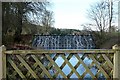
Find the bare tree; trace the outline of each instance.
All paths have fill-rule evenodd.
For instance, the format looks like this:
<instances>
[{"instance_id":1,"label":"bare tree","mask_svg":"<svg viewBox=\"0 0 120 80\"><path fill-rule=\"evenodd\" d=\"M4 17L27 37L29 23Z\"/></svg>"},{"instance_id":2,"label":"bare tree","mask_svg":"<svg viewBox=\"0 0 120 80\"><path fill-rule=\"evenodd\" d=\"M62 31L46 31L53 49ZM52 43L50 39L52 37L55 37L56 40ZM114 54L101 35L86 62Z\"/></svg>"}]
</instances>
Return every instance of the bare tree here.
<instances>
[{"instance_id":1,"label":"bare tree","mask_svg":"<svg viewBox=\"0 0 120 80\"><path fill-rule=\"evenodd\" d=\"M88 17L92 20L90 21L94 21L90 24L94 24L92 25L89 26L91 27L95 27L93 26L95 25L98 30L94 32L93 30L93 32L94 38L95 36L95 43L98 48L100 48L100 45L102 45L106 43L110 38L111 34L112 35L111 33L109 34L108 32L112 32L114 31L115 33L116 29L115 24L112 24L115 22L116 16L116 8L115 10L116 5L114 4L116 4L118 0L102 0L99 2L94 3L96 4L91 5L89 10L88 11Z\"/></svg>"},{"instance_id":2,"label":"bare tree","mask_svg":"<svg viewBox=\"0 0 120 80\"><path fill-rule=\"evenodd\" d=\"M53 26L54 21L53 16L53 12L51 11L52 12L48 11L45 11L42 17L41 25L45 27L44 30L44 35L45 33L48 34L50 33L51 26L52 28Z\"/></svg>"},{"instance_id":3,"label":"bare tree","mask_svg":"<svg viewBox=\"0 0 120 80\"><path fill-rule=\"evenodd\" d=\"M88 10L88 14L89 18L93 20L95 23L97 27L97 28L101 33L107 30L110 32L111 32L111 26L113 25L111 25L113 21L113 14L114 16L113 11L113 1L111 0L107 0L109 1L104 1L98 2L94 5L91 5L90 9Z\"/></svg>"},{"instance_id":4,"label":"bare tree","mask_svg":"<svg viewBox=\"0 0 120 80\"><path fill-rule=\"evenodd\" d=\"M109 32L113 31L112 30L112 26L111 23L112 25L113 13L113 1L112 0L108 0L109 4L108 5L109 14L108 12L109 16Z\"/></svg>"}]
</instances>

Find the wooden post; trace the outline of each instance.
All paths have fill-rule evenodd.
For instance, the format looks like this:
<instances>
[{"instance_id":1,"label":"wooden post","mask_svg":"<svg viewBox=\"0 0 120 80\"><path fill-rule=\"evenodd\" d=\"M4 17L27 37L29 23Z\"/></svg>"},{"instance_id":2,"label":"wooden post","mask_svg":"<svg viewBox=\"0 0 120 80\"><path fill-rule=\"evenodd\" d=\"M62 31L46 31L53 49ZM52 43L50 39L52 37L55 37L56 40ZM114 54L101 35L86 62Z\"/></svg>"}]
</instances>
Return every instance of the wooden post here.
<instances>
[{"instance_id":1,"label":"wooden post","mask_svg":"<svg viewBox=\"0 0 120 80\"><path fill-rule=\"evenodd\" d=\"M5 80L6 76L6 54L4 53L6 50L5 46L3 44L0 48L0 80L2 80L4 78Z\"/></svg>"},{"instance_id":2,"label":"wooden post","mask_svg":"<svg viewBox=\"0 0 120 80\"><path fill-rule=\"evenodd\" d=\"M0 46L2 46L2 2L0 0Z\"/></svg>"},{"instance_id":3,"label":"wooden post","mask_svg":"<svg viewBox=\"0 0 120 80\"><path fill-rule=\"evenodd\" d=\"M114 45L113 48L115 50L116 50L114 54L114 63L113 76L114 79L120 79L120 47L118 45Z\"/></svg>"}]
</instances>

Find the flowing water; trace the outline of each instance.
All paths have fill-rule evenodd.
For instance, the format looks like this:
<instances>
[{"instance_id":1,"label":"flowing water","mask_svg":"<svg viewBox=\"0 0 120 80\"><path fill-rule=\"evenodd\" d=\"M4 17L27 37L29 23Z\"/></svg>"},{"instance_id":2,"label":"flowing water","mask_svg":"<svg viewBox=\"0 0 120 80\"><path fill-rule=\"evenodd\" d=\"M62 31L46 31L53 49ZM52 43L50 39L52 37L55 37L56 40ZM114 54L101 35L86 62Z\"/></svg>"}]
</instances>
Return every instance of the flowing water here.
<instances>
[{"instance_id":1,"label":"flowing water","mask_svg":"<svg viewBox=\"0 0 120 80\"><path fill-rule=\"evenodd\" d=\"M33 43L33 47L40 49L40 48L49 49L91 49L95 48L95 46L92 38L91 35L74 35L60 36L56 36L42 35L44 36L40 35L38 35L34 38Z\"/></svg>"}]
</instances>

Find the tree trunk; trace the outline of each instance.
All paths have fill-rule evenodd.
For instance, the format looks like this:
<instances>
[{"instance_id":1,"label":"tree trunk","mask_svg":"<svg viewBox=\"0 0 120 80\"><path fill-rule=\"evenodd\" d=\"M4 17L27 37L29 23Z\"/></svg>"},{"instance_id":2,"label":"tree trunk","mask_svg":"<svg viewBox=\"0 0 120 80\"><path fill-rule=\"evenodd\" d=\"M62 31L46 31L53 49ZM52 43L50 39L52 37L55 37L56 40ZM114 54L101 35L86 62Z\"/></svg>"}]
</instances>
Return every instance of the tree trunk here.
<instances>
[{"instance_id":1,"label":"tree trunk","mask_svg":"<svg viewBox=\"0 0 120 80\"><path fill-rule=\"evenodd\" d=\"M15 33L14 38L15 36L14 41L15 42L20 43L21 39L22 41L21 36L22 28L22 24L23 12L22 1L20 5L20 3L16 4L18 5L18 15L17 19L18 23L17 21L18 24L15 26L17 27Z\"/></svg>"},{"instance_id":2,"label":"tree trunk","mask_svg":"<svg viewBox=\"0 0 120 80\"><path fill-rule=\"evenodd\" d=\"M111 34L112 30L111 24L112 22L113 10L113 4L112 0L110 0L109 5L110 3L109 8L109 31Z\"/></svg>"}]
</instances>

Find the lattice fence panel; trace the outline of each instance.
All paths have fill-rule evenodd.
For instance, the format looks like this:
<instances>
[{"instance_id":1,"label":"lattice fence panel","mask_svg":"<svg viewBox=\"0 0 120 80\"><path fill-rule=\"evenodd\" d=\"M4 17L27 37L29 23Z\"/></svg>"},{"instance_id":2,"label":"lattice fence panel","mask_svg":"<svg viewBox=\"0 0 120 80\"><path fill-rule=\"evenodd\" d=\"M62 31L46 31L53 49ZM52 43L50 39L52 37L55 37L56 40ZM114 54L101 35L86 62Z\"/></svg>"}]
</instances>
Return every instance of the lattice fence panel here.
<instances>
[{"instance_id":1,"label":"lattice fence panel","mask_svg":"<svg viewBox=\"0 0 120 80\"><path fill-rule=\"evenodd\" d=\"M29 54L25 55L13 54L7 54L7 79L17 79L17 80L25 78L26 79L31 79L48 78L83 78L112 78L113 76L113 54L89 54L71 53L65 53L59 54L61 53L46 54L42 53L44 54Z\"/></svg>"}]
</instances>

